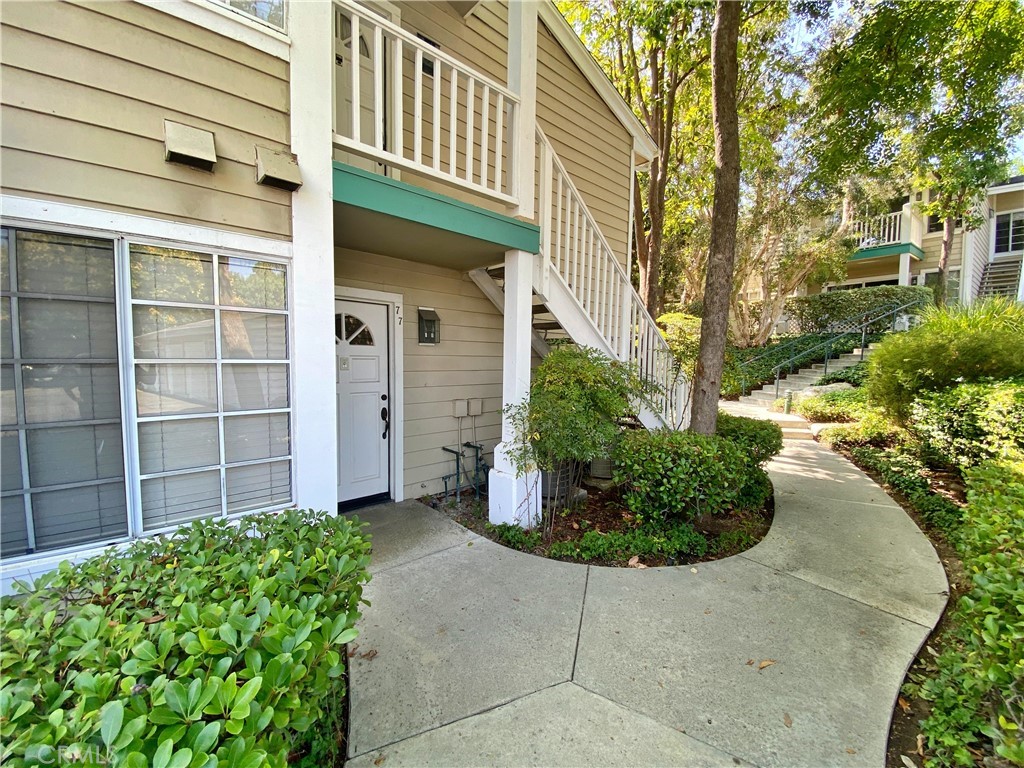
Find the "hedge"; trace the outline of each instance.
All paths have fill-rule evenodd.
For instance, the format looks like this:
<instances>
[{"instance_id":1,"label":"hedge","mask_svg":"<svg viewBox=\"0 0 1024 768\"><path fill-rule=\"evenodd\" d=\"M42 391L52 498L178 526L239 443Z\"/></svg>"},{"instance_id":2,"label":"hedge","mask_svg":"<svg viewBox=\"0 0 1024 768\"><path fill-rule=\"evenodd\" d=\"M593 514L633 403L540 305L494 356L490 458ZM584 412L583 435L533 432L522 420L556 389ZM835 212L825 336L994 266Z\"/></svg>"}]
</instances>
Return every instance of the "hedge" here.
<instances>
[{"instance_id":1,"label":"hedge","mask_svg":"<svg viewBox=\"0 0 1024 768\"><path fill-rule=\"evenodd\" d=\"M111 550L76 565L65 562L56 571L38 578L32 591L0 600L0 731L4 764L15 767L73 761L83 765L112 764L143 768L250 768L285 765L296 742L321 717L326 695L338 693L345 660L342 646L354 638L370 545L358 522L315 512L292 510L278 515L252 515L236 523L220 520L197 521L169 536L141 540L122 550Z\"/></svg>"},{"instance_id":2,"label":"hedge","mask_svg":"<svg viewBox=\"0 0 1024 768\"><path fill-rule=\"evenodd\" d=\"M964 469L991 459L1024 459L1024 380L1016 381L971 383L963 384L943 391L924 394L910 406L909 427L928 449L943 462Z\"/></svg>"},{"instance_id":3,"label":"hedge","mask_svg":"<svg viewBox=\"0 0 1024 768\"><path fill-rule=\"evenodd\" d=\"M906 312L910 314L919 309L929 305L934 301L932 288L913 286L884 286L868 288L830 291L812 295L789 298L786 303L786 311L800 333L830 333L840 324L844 326L838 329L844 331L882 310L902 305L913 304ZM884 332L891 327L894 318L890 317L870 328L870 332ZM855 322L846 322L855 317Z\"/></svg>"}]
</instances>

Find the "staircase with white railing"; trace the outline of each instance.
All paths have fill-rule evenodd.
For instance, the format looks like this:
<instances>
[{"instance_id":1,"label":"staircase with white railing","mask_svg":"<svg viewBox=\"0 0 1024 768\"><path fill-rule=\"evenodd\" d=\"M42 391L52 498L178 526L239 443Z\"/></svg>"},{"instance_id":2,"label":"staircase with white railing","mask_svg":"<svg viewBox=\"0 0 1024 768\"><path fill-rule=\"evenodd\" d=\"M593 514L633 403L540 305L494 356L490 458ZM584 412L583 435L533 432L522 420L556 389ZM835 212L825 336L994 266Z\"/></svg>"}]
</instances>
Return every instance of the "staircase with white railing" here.
<instances>
[{"instance_id":1,"label":"staircase with white railing","mask_svg":"<svg viewBox=\"0 0 1024 768\"><path fill-rule=\"evenodd\" d=\"M537 351L545 338L568 338L579 344L595 348L614 359L634 365L648 389L648 396L638 415L645 426L681 428L688 422L688 384L676 368L672 353L571 178L545 135L538 127L537 138L540 158L539 217L541 228L541 252L535 272L533 321L534 347ZM504 279L502 266L474 272L470 275L491 299L498 299L494 289Z\"/></svg>"}]
</instances>

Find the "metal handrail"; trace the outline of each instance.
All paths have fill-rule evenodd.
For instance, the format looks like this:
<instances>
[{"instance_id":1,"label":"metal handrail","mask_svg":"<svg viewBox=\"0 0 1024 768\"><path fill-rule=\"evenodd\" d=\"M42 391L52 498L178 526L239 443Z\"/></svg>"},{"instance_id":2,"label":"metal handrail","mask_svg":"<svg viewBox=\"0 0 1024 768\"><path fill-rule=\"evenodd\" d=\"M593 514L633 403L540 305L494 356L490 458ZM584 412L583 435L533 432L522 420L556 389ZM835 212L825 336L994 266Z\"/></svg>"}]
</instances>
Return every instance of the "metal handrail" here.
<instances>
[{"instance_id":1,"label":"metal handrail","mask_svg":"<svg viewBox=\"0 0 1024 768\"><path fill-rule=\"evenodd\" d=\"M823 375L827 375L828 361L831 355L831 347L833 343L857 332L861 332L861 359L864 360L864 350L868 328L892 315L894 319L897 314L909 308L921 304L920 300L915 300L899 305L891 304L879 314L873 315L848 331L836 332L829 338L812 347L802 350L796 354L792 355L771 370L775 373L776 393L778 398L781 369L788 367L791 373L794 362L823 347L826 347L825 367ZM741 372L758 360L793 346L801 340L795 338L787 344L767 351L740 364L741 374L741 394L746 394L747 377ZM851 320L851 318L846 318L831 324L831 328Z\"/></svg>"}]
</instances>

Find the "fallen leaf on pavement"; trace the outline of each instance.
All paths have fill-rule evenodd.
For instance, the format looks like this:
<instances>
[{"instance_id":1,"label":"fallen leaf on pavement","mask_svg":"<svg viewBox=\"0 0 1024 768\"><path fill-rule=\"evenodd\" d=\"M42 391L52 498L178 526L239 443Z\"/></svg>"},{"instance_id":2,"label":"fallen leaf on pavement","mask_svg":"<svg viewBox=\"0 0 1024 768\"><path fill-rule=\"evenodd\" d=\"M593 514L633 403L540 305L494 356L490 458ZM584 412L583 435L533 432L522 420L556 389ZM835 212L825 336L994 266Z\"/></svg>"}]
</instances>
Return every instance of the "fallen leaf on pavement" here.
<instances>
[{"instance_id":1,"label":"fallen leaf on pavement","mask_svg":"<svg viewBox=\"0 0 1024 768\"><path fill-rule=\"evenodd\" d=\"M638 569L645 569L649 567L644 564L640 563L635 567Z\"/></svg>"},{"instance_id":2,"label":"fallen leaf on pavement","mask_svg":"<svg viewBox=\"0 0 1024 768\"><path fill-rule=\"evenodd\" d=\"M748 659L746 663L747 666L753 666L755 662L755 660L753 659Z\"/></svg>"},{"instance_id":3,"label":"fallen leaf on pavement","mask_svg":"<svg viewBox=\"0 0 1024 768\"><path fill-rule=\"evenodd\" d=\"M916 764L912 759L905 755L901 755L901 760L906 768L918 768Z\"/></svg>"},{"instance_id":4,"label":"fallen leaf on pavement","mask_svg":"<svg viewBox=\"0 0 1024 768\"><path fill-rule=\"evenodd\" d=\"M712 611L709 609L708 609L704 611L705 616L706 615L711 615Z\"/></svg>"},{"instance_id":5,"label":"fallen leaf on pavement","mask_svg":"<svg viewBox=\"0 0 1024 768\"><path fill-rule=\"evenodd\" d=\"M908 713L911 711L911 707L908 701L903 697L899 695L897 702L900 707L904 713Z\"/></svg>"},{"instance_id":6,"label":"fallen leaf on pavement","mask_svg":"<svg viewBox=\"0 0 1024 768\"><path fill-rule=\"evenodd\" d=\"M698 569L695 567L691 567L690 571L695 574L698 573Z\"/></svg>"},{"instance_id":7,"label":"fallen leaf on pavement","mask_svg":"<svg viewBox=\"0 0 1024 768\"><path fill-rule=\"evenodd\" d=\"M758 667L759 671L764 669L777 663L775 659L766 659L761 661Z\"/></svg>"},{"instance_id":8,"label":"fallen leaf on pavement","mask_svg":"<svg viewBox=\"0 0 1024 768\"><path fill-rule=\"evenodd\" d=\"M386 761L386 757L383 753L376 758L373 762L375 766L380 766Z\"/></svg>"},{"instance_id":9,"label":"fallen leaf on pavement","mask_svg":"<svg viewBox=\"0 0 1024 768\"><path fill-rule=\"evenodd\" d=\"M857 750L856 750L852 748L846 748L846 752L849 754L853 755L857 753Z\"/></svg>"},{"instance_id":10,"label":"fallen leaf on pavement","mask_svg":"<svg viewBox=\"0 0 1024 768\"><path fill-rule=\"evenodd\" d=\"M789 713L784 713L783 720L784 724L787 728L791 728L793 724L793 721Z\"/></svg>"},{"instance_id":11,"label":"fallen leaf on pavement","mask_svg":"<svg viewBox=\"0 0 1024 768\"><path fill-rule=\"evenodd\" d=\"M378 651L376 649L372 649L360 655L360 658L368 661L373 659L378 655Z\"/></svg>"},{"instance_id":12,"label":"fallen leaf on pavement","mask_svg":"<svg viewBox=\"0 0 1024 768\"><path fill-rule=\"evenodd\" d=\"M355 656L360 644L356 643L349 646L347 657L351 658Z\"/></svg>"}]
</instances>

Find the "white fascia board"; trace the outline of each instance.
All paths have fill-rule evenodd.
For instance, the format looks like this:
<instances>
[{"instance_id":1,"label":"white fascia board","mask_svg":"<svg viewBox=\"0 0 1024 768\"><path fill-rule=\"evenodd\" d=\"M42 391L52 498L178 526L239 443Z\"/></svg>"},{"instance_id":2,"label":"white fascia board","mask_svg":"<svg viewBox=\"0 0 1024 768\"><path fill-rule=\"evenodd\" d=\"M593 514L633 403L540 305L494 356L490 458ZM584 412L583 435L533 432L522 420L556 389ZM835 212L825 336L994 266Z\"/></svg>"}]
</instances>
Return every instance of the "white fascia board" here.
<instances>
[{"instance_id":1,"label":"white fascia board","mask_svg":"<svg viewBox=\"0 0 1024 768\"><path fill-rule=\"evenodd\" d=\"M606 104L634 139L634 150L640 161L650 161L659 155L658 148L654 140L598 64L570 24L561 14L552 0L543 0L540 4L540 17L554 37L593 86Z\"/></svg>"},{"instance_id":2,"label":"white fascia board","mask_svg":"<svg viewBox=\"0 0 1024 768\"><path fill-rule=\"evenodd\" d=\"M285 33L264 24L228 7L219 5L209 0L137 0L139 3L248 45L285 61L290 59L290 39Z\"/></svg>"},{"instance_id":3,"label":"white fascia board","mask_svg":"<svg viewBox=\"0 0 1024 768\"><path fill-rule=\"evenodd\" d=\"M987 195L991 197L991 196L1014 192L1020 191L1024 191L1024 182L1000 186L996 185L990 186L987 190Z\"/></svg>"}]
</instances>

